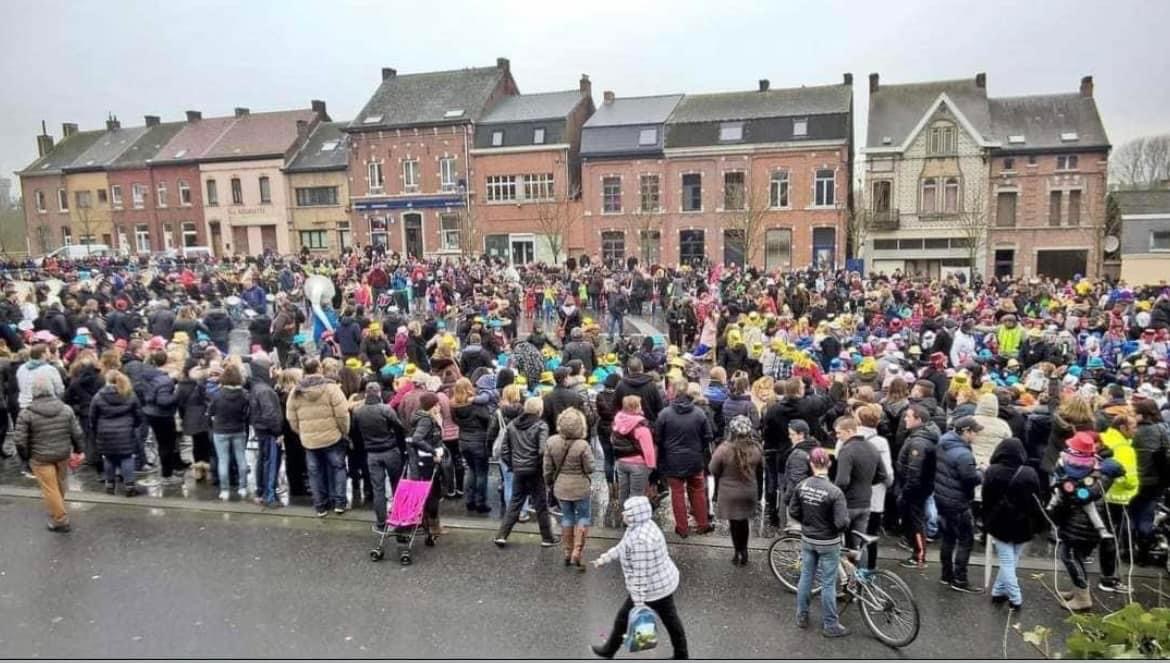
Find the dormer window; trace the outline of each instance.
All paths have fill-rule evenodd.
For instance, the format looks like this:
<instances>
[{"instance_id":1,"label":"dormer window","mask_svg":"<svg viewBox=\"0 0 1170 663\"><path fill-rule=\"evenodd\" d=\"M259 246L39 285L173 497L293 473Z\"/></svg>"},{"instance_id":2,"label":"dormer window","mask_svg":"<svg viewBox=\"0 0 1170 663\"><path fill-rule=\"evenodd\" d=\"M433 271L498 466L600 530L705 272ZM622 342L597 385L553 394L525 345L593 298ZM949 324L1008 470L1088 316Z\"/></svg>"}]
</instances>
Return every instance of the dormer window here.
<instances>
[{"instance_id":1,"label":"dormer window","mask_svg":"<svg viewBox=\"0 0 1170 663\"><path fill-rule=\"evenodd\" d=\"M807 130L808 122L806 117L801 119L795 119L793 122L793 137L802 137L807 136Z\"/></svg>"},{"instance_id":2,"label":"dormer window","mask_svg":"<svg viewBox=\"0 0 1170 663\"><path fill-rule=\"evenodd\" d=\"M1009 135L1008 140L1009 144L1023 144L1027 141L1024 135Z\"/></svg>"},{"instance_id":3,"label":"dormer window","mask_svg":"<svg viewBox=\"0 0 1170 663\"><path fill-rule=\"evenodd\" d=\"M743 123L722 123L719 129L719 138L720 142L736 142L742 140L743 127Z\"/></svg>"},{"instance_id":4,"label":"dormer window","mask_svg":"<svg viewBox=\"0 0 1170 663\"><path fill-rule=\"evenodd\" d=\"M1074 142L1079 140L1079 135L1075 132L1061 132L1060 138L1062 142Z\"/></svg>"},{"instance_id":5,"label":"dormer window","mask_svg":"<svg viewBox=\"0 0 1170 663\"><path fill-rule=\"evenodd\" d=\"M536 128L533 132L533 144L544 144L545 140L545 128Z\"/></svg>"},{"instance_id":6,"label":"dormer window","mask_svg":"<svg viewBox=\"0 0 1170 663\"><path fill-rule=\"evenodd\" d=\"M502 146L503 142L503 131L493 131L492 136L491 145L497 147Z\"/></svg>"},{"instance_id":7,"label":"dormer window","mask_svg":"<svg viewBox=\"0 0 1170 663\"><path fill-rule=\"evenodd\" d=\"M657 130L653 128L648 129L642 129L639 134L639 140L638 144L641 146L653 146L657 144Z\"/></svg>"},{"instance_id":8,"label":"dormer window","mask_svg":"<svg viewBox=\"0 0 1170 663\"><path fill-rule=\"evenodd\" d=\"M363 124L376 124L382 121L384 115L379 114L375 115L370 115L366 116L363 120Z\"/></svg>"},{"instance_id":9,"label":"dormer window","mask_svg":"<svg viewBox=\"0 0 1170 663\"><path fill-rule=\"evenodd\" d=\"M935 124L931 129L929 137L928 150L928 154L953 154L956 150L955 129L954 125L948 122Z\"/></svg>"}]
</instances>

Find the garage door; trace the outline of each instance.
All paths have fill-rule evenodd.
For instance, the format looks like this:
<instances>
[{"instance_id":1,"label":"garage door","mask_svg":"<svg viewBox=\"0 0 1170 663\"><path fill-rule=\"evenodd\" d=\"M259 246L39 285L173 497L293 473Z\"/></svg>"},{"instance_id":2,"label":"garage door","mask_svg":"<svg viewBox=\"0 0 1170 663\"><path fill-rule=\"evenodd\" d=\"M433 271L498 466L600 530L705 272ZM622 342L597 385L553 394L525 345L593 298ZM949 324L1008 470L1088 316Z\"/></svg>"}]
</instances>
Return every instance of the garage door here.
<instances>
[{"instance_id":1,"label":"garage door","mask_svg":"<svg viewBox=\"0 0 1170 663\"><path fill-rule=\"evenodd\" d=\"M1086 273L1088 250L1043 250L1037 252L1037 263L1036 270L1038 275L1055 277L1061 279L1070 279L1075 275L1082 275Z\"/></svg>"}]
</instances>

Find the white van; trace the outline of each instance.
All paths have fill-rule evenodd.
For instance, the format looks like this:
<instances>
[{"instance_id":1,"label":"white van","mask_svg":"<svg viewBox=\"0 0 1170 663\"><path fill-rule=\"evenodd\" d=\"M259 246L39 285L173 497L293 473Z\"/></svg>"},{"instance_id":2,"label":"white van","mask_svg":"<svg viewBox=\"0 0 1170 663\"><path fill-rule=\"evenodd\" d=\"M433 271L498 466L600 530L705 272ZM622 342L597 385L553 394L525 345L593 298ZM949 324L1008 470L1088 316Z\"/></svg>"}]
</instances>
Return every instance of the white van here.
<instances>
[{"instance_id":1,"label":"white van","mask_svg":"<svg viewBox=\"0 0 1170 663\"><path fill-rule=\"evenodd\" d=\"M78 260L90 257L107 257L114 256L116 253L112 248L105 244L76 244L61 247L35 260L38 266L43 264L45 258L52 257L59 259L70 260Z\"/></svg>"}]
</instances>

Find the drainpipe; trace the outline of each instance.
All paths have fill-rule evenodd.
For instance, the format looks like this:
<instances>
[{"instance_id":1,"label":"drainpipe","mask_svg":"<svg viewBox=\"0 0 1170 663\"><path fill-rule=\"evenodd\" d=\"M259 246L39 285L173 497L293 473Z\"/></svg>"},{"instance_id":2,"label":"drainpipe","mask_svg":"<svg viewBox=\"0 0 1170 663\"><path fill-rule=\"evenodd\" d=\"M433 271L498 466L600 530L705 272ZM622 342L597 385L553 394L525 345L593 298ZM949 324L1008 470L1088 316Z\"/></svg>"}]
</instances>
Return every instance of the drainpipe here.
<instances>
[{"instance_id":1,"label":"drainpipe","mask_svg":"<svg viewBox=\"0 0 1170 663\"><path fill-rule=\"evenodd\" d=\"M464 189L465 209L465 218L469 220L473 219L470 207L470 192L472 184L471 175L471 167L468 140L468 129L470 129L472 135L474 135L474 121L467 127L465 127L463 137L465 157L465 185ZM471 223L467 223L467 229L470 236L467 238L465 246L470 246L474 238L474 229Z\"/></svg>"}]
</instances>

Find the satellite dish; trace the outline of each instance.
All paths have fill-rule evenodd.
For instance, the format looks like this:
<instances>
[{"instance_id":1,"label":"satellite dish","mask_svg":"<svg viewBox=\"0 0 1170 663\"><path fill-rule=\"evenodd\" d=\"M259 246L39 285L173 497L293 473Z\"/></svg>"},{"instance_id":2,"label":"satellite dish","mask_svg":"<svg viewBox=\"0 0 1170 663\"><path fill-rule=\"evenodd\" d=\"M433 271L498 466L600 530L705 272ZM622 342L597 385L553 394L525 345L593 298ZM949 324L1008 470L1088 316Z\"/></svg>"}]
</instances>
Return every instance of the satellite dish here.
<instances>
[{"instance_id":1,"label":"satellite dish","mask_svg":"<svg viewBox=\"0 0 1170 663\"><path fill-rule=\"evenodd\" d=\"M1110 253L1117 251L1120 247L1120 242L1118 237L1111 235L1104 237L1104 251Z\"/></svg>"}]
</instances>

